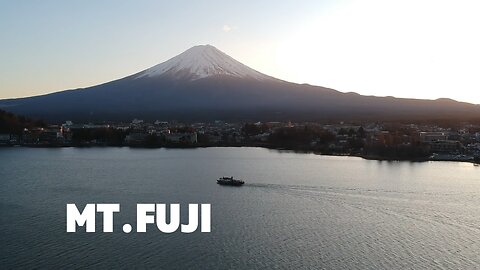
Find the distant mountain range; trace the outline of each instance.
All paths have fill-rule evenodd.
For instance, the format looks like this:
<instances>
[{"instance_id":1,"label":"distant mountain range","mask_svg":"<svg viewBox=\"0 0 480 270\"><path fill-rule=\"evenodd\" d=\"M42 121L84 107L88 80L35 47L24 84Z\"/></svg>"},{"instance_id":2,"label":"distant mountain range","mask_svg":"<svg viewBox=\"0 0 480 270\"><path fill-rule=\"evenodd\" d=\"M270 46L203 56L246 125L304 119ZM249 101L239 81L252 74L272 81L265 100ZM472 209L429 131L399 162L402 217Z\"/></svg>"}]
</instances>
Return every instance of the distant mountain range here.
<instances>
[{"instance_id":1,"label":"distant mountain range","mask_svg":"<svg viewBox=\"0 0 480 270\"><path fill-rule=\"evenodd\" d=\"M388 97L363 96L355 93L345 93L323 87L291 83L265 75L246 66L212 46L204 45L193 47L161 64L127 77L88 88L62 91L50 94L25 98L0 100L0 108L17 114L54 121L72 120L76 121L129 120L134 118L171 120L202 121L219 119L228 120L348 120L363 119L367 120L440 119L461 119L480 118L480 106L448 99L429 100L407 99Z\"/></svg>"}]
</instances>

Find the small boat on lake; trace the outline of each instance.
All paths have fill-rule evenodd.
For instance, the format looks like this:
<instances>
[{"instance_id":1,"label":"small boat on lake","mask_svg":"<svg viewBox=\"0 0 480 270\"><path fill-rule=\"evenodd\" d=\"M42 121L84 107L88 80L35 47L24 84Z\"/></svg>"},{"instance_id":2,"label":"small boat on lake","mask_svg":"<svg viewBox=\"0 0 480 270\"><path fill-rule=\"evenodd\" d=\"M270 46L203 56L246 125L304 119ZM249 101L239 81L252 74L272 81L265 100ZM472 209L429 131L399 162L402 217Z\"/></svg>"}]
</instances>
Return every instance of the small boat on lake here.
<instances>
[{"instance_id":1,"label":"small boat on lake","mask_svg":"<svg viewBox=\"0 0 480 270\"><path fill-rule=\"evenodd\" d=\"M234 179L233 176L231 177L221 177L217 180L217 184L224 185L236 186L240 186L244 184L245 182L242 180L238 179Z\"/></svg>"}]
</instances>

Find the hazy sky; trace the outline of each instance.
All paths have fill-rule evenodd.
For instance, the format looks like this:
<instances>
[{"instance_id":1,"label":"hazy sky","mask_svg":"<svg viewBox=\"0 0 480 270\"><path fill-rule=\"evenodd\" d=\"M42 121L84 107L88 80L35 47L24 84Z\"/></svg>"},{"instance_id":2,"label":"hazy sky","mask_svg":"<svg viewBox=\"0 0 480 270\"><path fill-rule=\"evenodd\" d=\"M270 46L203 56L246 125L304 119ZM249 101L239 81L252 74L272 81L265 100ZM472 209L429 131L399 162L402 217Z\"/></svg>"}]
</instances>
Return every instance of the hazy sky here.
<instances>
[{"instance_id":1,"label":"hazy sky","mask_svg":"<svg viewBox=\"0 0 480 270\"><path fill-rule=\"evenodd\" d=\"M126 76L167 60L194 45L211 44L250 67L272 76L289 81L330 87L345 92L352 91L368 95L425 98L445 97L480 104L480 0L426 0L292 1L123 1L116 0L82 1L0 1L0 98L20 97L90 86Z\"/></svg>"}]
</instances>

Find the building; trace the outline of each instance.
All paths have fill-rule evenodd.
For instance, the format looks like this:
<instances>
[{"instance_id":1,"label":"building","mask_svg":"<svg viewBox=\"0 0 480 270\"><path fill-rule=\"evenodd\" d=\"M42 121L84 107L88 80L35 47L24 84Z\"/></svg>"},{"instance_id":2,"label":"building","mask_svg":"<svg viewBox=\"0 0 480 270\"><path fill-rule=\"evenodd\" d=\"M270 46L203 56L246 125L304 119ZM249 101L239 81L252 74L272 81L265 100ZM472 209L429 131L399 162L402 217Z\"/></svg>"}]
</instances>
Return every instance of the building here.
<instances>
[{"instance_id":1,"label":"building","mask_svg":"<svg viewBox=\"0 0 480 270\"><path fill-rule=\"evenodd\" d=\"M428 143L436 141L446 141L448 138L448 134L444 132L420 132L420 141L422 142L426 142Z\"/></svg>"},{"instance_id":2,"label":"building","mask_svg":"<svg viewBox=\"0 0 480 270\"><path fill-rule=\"evenodd\" d=\"M462 152L464 149L463 145L460 142L452 140L438 140L430 143L430 151L434 153L455 153Z\"/></svg>"},{"instance_id":3,"label":"building","mask_svg":"<svg viewBox=\"0 0 480 270\"><path fill-rule=\"evenodd\" d=\"M38 142L41 144L54 145L61 144L64 142L63 131L61 127L57 126L50 126L41 130L43 131L40 133Z\"/></svg>"},{"instance_id":4,"label":"building","mask_svg":"<svg viewBox=\"0 0 480 270\"><path fill-rule=\"evenodd\" d=\"M125 141L127 144L128 145L139 145L143 144L146 140L147 136L147 134L142 132L132 132L126 136Z\"/></svg>"},{"instance_id":5,"label":"building","mask_svg":"<svg viewBox=\"0 0 480 270\"><path fill-rule=\"evenodd\" d=\"M195 132L183 132L179 133L173 133L165 134L165 135L167 142L176 143L187 143L191 144L199 142L198 141L197 133Z\"/></svg>"},{"instance_id":6,"label":"building","mask_svg":"<svg viewBox=\"0 0 480 270\"><path fill-rule=\"evenodd\" d=\"M9 134L0 134L0 145L10 145L11 135Z\"/></svg>"}]
</instances>

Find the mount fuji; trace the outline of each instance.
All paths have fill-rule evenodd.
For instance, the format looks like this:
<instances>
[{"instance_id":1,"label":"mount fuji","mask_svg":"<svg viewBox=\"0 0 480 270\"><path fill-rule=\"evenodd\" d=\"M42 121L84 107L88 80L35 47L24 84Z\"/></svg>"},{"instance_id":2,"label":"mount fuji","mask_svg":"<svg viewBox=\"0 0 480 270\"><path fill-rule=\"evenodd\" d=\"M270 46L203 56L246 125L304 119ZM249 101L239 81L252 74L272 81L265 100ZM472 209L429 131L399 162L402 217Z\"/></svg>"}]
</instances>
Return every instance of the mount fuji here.
<instances>
[{"instance_id":1,"label":"mount fuji","mask_svg":"<svg viewBox=\"0 0 480 270\"><path fill-rule=\"evenodd\" d=\"M323 87L292 83L271 77L250 68L210 45L202 45L193 47L167 61L127 77L88 88L63 91L45 95L24 98L0 100L0 108L18 114L54 121L72 120L76 121L127 120L134 118L197 121L220 119L230 120L314 120L337 119L342 120L363 119L382 120L391 119L431 119L452 118L459 119L480 118L480 106L446 99L430 100L406 99L387 97L364 96L354 93L345 93Z\"/></svg>"},{"instance_id":2,"label":"mount fuji","mask_svg":"<svg viewBox=\"0 0 480 270\"><path fill-rule=\"evenodd\" d=\"M174 57L167 61L139 73L135 78L153 77L162 76L162 75L174 77L178 79L185 79L194 80L219 75L223 75L240 78L246 78L260 80L271 80L273 78L263 74L244 65L211 45L199 45L191 48L181 54Z\"/></svg>"}]
</instances>

